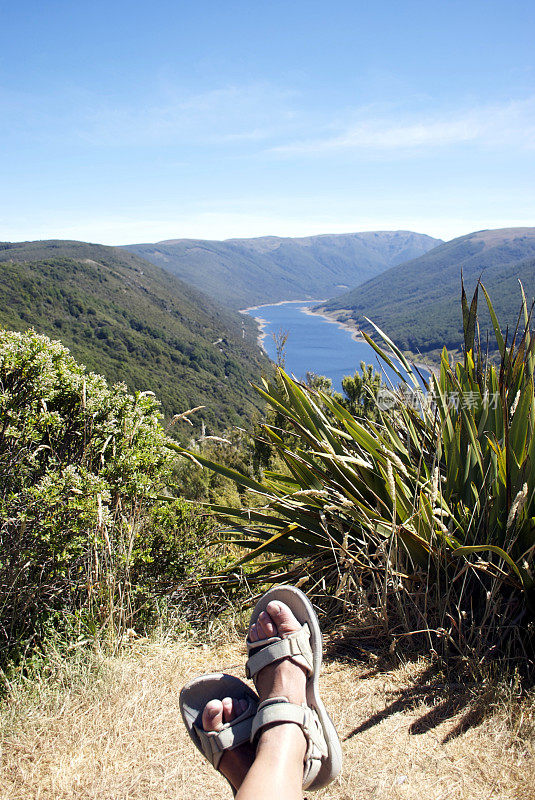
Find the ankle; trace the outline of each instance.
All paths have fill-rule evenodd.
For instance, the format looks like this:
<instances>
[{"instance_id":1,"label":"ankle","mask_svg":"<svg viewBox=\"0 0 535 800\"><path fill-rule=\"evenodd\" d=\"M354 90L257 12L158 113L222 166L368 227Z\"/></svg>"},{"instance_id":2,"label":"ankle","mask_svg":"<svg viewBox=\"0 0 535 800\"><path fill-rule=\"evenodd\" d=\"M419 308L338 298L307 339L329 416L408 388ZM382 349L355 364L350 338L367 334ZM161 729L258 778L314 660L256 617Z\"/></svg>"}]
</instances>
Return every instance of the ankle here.
<instances>
[{"instance_id":1,"label":"ankle","mask_svg":"<svg viewBox=\"0 0 535 800\"><path fill-rule=\"evenodd\" d=\"M260 672L257 677L257 689L261 700L276 696L286 697L289 702L301 704L306 701L306 671L301 667L288 660L284 660L274 665L267 667Z\"/></svg>"},{"instance_id":2,"label":"ankle","mask_svg":"<svg viewBox=\"0 0 535 800\"><path fill-rule=\"evenodd\" d=\"M297 724L292 722L277 722L264 728L260 734L258 741L257 751L257 755L261 752L269 752L276 751L279 756L283 753L291 761L295 759L304 760L306 752L307 744L302 728Z\"/></svg>"}]
</instances>

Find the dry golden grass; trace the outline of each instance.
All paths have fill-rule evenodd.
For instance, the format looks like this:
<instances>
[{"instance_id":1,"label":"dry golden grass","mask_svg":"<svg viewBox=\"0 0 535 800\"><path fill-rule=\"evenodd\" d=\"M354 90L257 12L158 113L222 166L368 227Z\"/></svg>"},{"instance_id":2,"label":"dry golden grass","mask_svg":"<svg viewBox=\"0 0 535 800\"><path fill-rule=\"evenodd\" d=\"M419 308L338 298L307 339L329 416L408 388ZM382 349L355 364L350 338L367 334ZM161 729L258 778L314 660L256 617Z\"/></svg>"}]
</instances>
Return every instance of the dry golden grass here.
<instances>
[{"instance_id":1,"label":"dry golden grass","mask_svg":"<svg viewBox=\"0 0 535 800\"><path fill-rule=\"evenodd\" d=\"M243 678L243 653L236 641L216 649L192 643L154 643L138 640L120 657L106 659L102 669L64 678L64 686L42 684L32 691L15 689L4 706L0 800L178 800L231 798L228 787L193 747L181 724L177 695L182 683L202 672L225 669ZM535 800L535 757L533 742L534 705L525 704L516 714L512 705L488 716L489 702L485 696L470 705L462 686L450 693L434 679L424 662L385 670L333 659L325 665L322 682L323 694L342 737L345 761L342 778L316 796L322 800L421 800Z\"/></svg>"}]
</instances>

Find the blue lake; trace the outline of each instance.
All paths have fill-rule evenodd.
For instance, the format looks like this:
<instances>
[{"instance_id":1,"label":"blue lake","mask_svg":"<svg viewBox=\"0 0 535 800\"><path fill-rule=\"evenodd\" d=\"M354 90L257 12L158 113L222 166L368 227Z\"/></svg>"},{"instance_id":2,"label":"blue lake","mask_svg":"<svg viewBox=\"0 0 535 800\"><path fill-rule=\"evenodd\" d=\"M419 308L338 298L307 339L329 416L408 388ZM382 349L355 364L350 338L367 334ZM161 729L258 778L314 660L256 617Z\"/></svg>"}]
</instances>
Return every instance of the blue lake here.
<instances>
[{"instance_id":1,"label":"blue lake","mask_svg":"<svg viewBox=\"0 0 535 800\"><path fill-rule=\"evenodd\" d=\"M247 310L248 314L259 320L264 334L263 345L268 355L272 360L276 361L276 350L273 336L282 331L288 333L285 349L285 370L299 379L303 379L308 371L331 378L335 390L340 391L342 378L347 375L353 375L359 367L362 360L385 373L395 386L399 381L395 373L380 360L372 347L365 342L355 341L350 332L338 324L320 316L305 313L307 309L319 304L321 300L311 301L291 301L275 305L263 305ZM428 373L422 372L426 378Z\"/></svg>"}]
</instances>

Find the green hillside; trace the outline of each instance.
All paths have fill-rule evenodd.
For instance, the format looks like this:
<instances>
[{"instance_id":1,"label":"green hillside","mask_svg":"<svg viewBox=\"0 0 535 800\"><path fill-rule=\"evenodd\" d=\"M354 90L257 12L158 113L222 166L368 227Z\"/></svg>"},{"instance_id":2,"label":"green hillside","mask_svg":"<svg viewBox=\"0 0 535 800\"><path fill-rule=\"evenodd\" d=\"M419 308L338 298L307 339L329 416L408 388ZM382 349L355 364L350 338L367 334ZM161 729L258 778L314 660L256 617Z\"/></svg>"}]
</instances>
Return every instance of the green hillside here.
<instances>
[{"instance_id":1,"label":"green hillside","mask_svg":"<svg viewBox=\"0 0 535 800\"><path fill-rule=\"evenodd\" d=\"M324 304L322 309L371 332L364 319L366 315L392 337L402 349L435 357L444 344L451 350L459 349L462 339L462 323L460 307L460 277L462 268L467 294L473 292L479 276L489 292L500 321L511 328L515 327L520 306L520 294L518 279L522 281L528 301L535 295L535 228L512 228L473 233L441 245L419 258L390 269L353 290ZM483 301L479 306L481 332L484 337L491 328L486 305Z\"/></svg>"},{"instance_id":2,"label":"green hillside","mask_svg":"<svg viewBox=\"0 0 535 800\"><path fill-rule=\"evenodd\" d=\"M194 286L232 308L238 309L262 303L277 302L282 300L323 298L335 296L345 289L362 282L392 266L425 253L441 241L425 235L404 231L322 235L302 238L263 237L254 239L232 239L224 241L186 240L172 240L151 244L128 245L127 249L173 273L190 285Z\"/></svg>"},{"instance_id":3,"label":"green hillside","mask_svg":"<svg viewBox=\"0 0 535 800\"><path fill-rule=\"evenodd\" d=\"M113 382L124 381L130 390L152 390L162 402L164 412L169 415L200 405L207 407L194 417L214 427L243 422L260 403L249 385L269 365L256 344L256 324L248 317L230 312L181 282L176 277L128 252L116 248L70 241L0 243L0 325L7 329L22 331L32 326L39 332L60 340L69 348L76 359Z\"/></svg>"}]
</instances>

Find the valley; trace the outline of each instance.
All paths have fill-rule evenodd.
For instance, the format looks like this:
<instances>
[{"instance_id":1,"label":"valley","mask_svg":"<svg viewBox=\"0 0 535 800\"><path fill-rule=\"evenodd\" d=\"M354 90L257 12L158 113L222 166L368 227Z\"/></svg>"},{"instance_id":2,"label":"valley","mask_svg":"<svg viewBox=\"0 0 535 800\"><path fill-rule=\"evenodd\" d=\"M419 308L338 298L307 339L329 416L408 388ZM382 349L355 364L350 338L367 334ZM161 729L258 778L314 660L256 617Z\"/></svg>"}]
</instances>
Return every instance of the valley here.
<instances>
[{"instance_id":1,"label":"valley","mask_svg":"<svg viewBox=\"0 0 535 800\"><path fill-rule=\"evenodd\" d=\"M535 228L512 228L477 232L442 244L422 256L386 270L352 290L322 304L317 309L357 330L363 329L372 335L373 330L364 317L369 318L384 331L404 350L437 363L443 346L454 351L459 351L463 337L461 306L461 273L470 299L480 277L491 298L498 318L512 333L516 327L521 301L520 281L523 285L529 305L535 295ZM479 326L482 343L492 332L491 320L482 294L479 305Z\"/></svg>"},{"instance_id":2,"label":"valley","mask_svg":"<svg viewBox=\"0 0 535 800\"><path fill-rule=\"evenodd\" d=\"M469 297L480 276L494 303L498 318L512 331L517 323L521 281L529 304L535 294L535 227L477 232L445 243L424 235L402 231L319 236L297 239L266 238L223 241L179 240L117 248L81 242L57 240L0 244L0 325L19 332L29 327L63 342L88 369L102 373L110 382L124 381L130 390L154 391L168 417L193 407L204 406L196 415L196 424L206 423L214 432L250 419L263 405L251 386L271 369L266 355L258 346L257 313L237 314L238 308L281 304L264 339L270 358L276 359L272 334L290 328L288 369L302 378L307 371L330 376L338 388L344 375L354 373L361 360L380 366L370 346L343 336L330 352L320 331L344 332L320 319L308 329L305 316L295 312L296 300L306 305L308 315L320 314L349 330L357 340L361 329L374 333L365 316L372 320L416 361L434 370L444 345L458 353L463 335L460 295L461 270ZM492 324L482 296L479 305L480 336L484 342Z\"/></svg>"},{"instance_id":3,"label":"valley","mask_svg":"<svg viewBox=\"0 0 535 800\"><path fill-rule=\"evenodd\" d=\"M130 390L155 392L167 417L194 407L205 406L194 417L197 426L202 421L216 430L248 420L263 405L249 385L264 371L269 370L269 362L257 346L256 324L246 316L235 314L178 280L175 276L124 250L81 242L43 241L0 245L0 326L20 332L32 328L62 342L88 369L104 375L110 382L125 382Z\"/></svg>"},{"instance_id":4,"label":"valley","mask_svg":"<svg viewBox=\"0 0 535 800\"><path fill-rule=\"evenodd\" d=\"M421 255L440 244L441 240L409 231L375 231L363 233L331 234L301 238L284 238L269 236L252 239L231 239L223 241L195 240L169 240L152 244L129 244L126 249L165 269L230 308L239 309L256 304L289 300L333 297L373 277L388 268Z\"/></svg>"}]
</instances>

